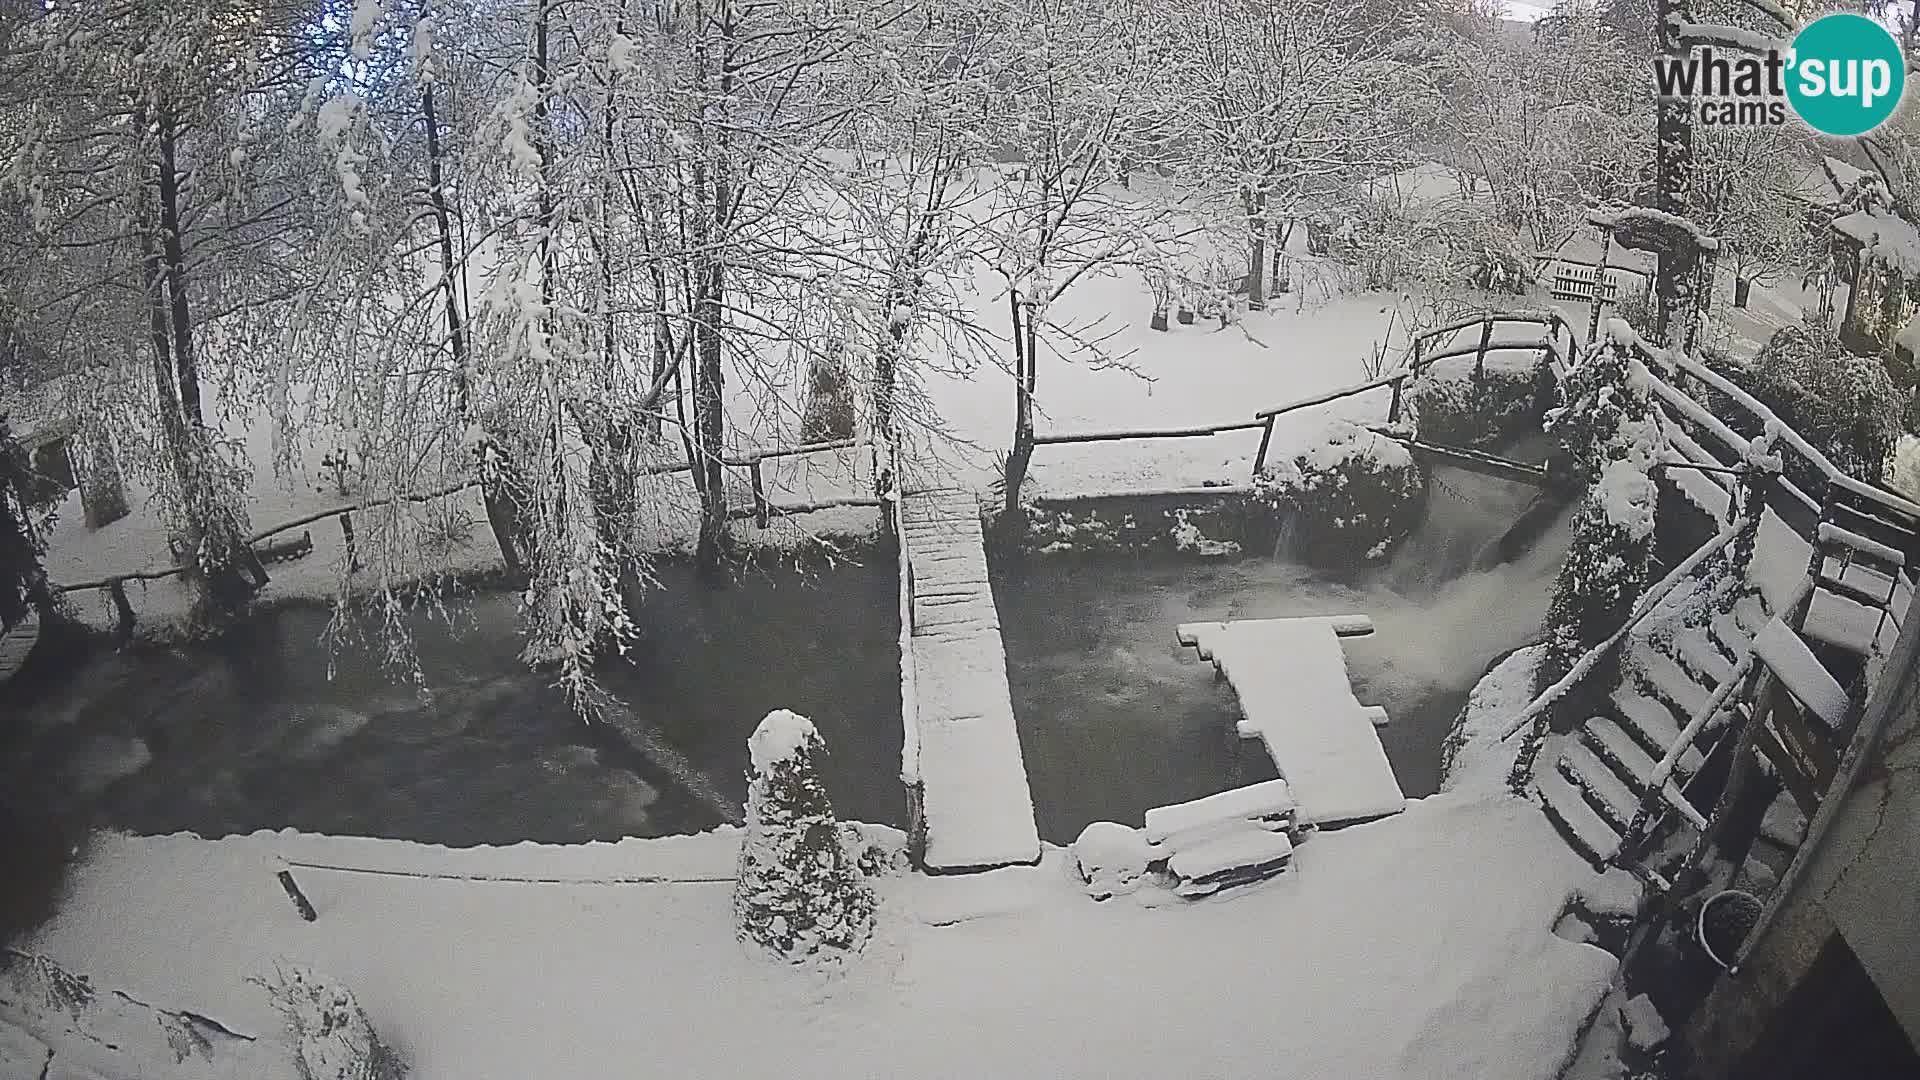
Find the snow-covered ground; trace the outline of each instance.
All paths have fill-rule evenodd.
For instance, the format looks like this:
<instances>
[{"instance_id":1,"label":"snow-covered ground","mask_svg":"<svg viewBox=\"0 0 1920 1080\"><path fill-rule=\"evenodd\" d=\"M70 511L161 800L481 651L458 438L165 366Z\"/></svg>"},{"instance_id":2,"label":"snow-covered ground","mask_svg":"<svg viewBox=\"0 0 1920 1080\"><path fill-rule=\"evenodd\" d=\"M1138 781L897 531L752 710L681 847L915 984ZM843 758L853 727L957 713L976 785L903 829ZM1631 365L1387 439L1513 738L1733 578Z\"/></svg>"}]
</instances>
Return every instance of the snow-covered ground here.
<instances>
[{"instance_id":1,"label":"snow-covered ground","mask_svg":"<svg viewBox=\"0 0 1920 1080\"><path fill-rule=\"evenodd\" d=\"M201 1012L245 1034L278 1030L264 990L247 977L271 973L276 957L307 963L352 987L380 1033L412 1060L415 1080L652 1075L683 1077L1400 1077L1549 1078L1614 969L1613 957L1550 932L1567 894L1593 878L1532 805L1502 796L1447 795L1414 802L1403 815L1308 840L1286 875L1240 892L1188 905L1154 889L1099 904L1088 899L1058 848L1039 866L968 878L887 877L877 940L841 974L826 976L783 967L746 950L733 937L729 883L739 833L558 848L441 849L395 842L262 833L212 843L189 837L98 837L63 911L30 944L63 965L144 999ZM273 877L287 860L458 875L527 876L567 883L484 882L294 870L319 919L303 923ZM598 885L594 879L655 876L696 881Z\"/></svg>"}]
</instances>

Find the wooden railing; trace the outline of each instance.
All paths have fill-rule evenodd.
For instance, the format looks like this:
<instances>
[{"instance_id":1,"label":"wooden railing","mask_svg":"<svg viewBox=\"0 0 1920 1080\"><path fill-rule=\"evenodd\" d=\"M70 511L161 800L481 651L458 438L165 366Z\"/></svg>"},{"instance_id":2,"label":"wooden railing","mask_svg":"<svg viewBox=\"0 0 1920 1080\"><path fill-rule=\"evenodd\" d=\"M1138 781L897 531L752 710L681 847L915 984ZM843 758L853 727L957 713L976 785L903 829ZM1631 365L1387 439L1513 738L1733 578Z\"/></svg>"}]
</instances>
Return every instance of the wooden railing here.
<instances>
[{"instance_id":1,"label":"wooden railing","mask_svg":"<svg viewBox=\"0 0 1920 1080\"><path fill-rule=\"evenodd\" d=\"M1487 354L1502 351L1539 351L1539 360L1557 380L1577 358L1579 345L1564 317L1554 311L1524 311L1478 316L1414 335L1401 367L1352 384L1337 387L1256 412L1251 420L1181 427L1104 430L1036 434L1036 446L1139 440L1204 438L1257 429L1263 434L1251 468L1256 477L1265 469L1278 417L1383 389L1392 390L1384 422L1397 425L1403 415L1405 383L1420 376L1438 361L1465 356L1475 357L1475 376L1484 374ZM1529 337L1494 336L1496 326L1535 326L1541 331ZM1476 342L1465 345L1448 345L1450 336L1473 327L1483 328Z\"/></svg>"},{"instance_id":2,"label":"wooden railing","mask_svg":"<svg viewBox=\"0 0 1920 1080\"><path fill-rule=\"evenodd\" d=\"M774 503L768 497L762 471L766 460L858 447L862 441L851 438L754 451L722 458L722 466L749 470L753 505L731 509L729 519L753 518L764 529L775 515L785 517L842 507L879 507L883 501L875 496L853 496L798 503ZM278 536L331 519L337 521L350 570L360 570L354 514L404 504L419 504L448 497L481 485L479 479L470 479L428 492L406 493L369 503L351 502L312 511L253 533L245 541L263 560L272 561L275 551L261 548ZM51 585L57 595L96 590L106 591L115 607L117 632L123 637L130 635L136 619L126 588L128 582L157 581L184 574L184 564L157 569L131 571L78 582ZM648 475L666 475L691 471L690 461L648 467Z\"/></svg>"}]
</instances>

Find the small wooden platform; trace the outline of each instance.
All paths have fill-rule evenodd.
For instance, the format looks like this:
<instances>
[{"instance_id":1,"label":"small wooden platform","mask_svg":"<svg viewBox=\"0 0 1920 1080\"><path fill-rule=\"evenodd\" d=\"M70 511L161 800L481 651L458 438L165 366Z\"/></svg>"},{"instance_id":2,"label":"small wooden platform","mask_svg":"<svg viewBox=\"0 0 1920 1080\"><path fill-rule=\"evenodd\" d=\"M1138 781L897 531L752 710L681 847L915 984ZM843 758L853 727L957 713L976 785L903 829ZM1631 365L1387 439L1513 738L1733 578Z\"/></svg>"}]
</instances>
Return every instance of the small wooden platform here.
<instances>
[{"instance_id":1,"label":"small wooden platform","mask_svg":"<svg viewBox=\"0 0 1920 1080\"><path fill-rule=\"evenodd\" d=\"M1185 624L1175 630L1181 644L1196 648L1203 659L1210 659L1235 688L1243 716L1236 727L1243 738L1260 737L1296 803L1303 822L1326 826L1372 819L1403 811L1406 801L1373 728L1385 720L1384 710L1359 704L1349 682L1340 638L1371 633L1372 623L1363 615L1327 616Z\"/></svg>"}]
</instances>

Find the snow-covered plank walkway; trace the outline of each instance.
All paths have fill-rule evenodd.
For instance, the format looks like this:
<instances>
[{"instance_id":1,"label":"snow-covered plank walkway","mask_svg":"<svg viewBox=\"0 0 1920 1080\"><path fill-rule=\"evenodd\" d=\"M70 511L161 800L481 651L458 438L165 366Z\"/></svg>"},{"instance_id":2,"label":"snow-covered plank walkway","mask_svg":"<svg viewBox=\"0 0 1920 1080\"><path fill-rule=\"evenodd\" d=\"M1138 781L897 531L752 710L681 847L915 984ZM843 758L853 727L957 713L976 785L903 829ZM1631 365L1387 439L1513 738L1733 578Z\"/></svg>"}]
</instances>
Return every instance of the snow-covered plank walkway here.
<instances>
[{"instance_id":1,"label":"snow-covered plank walkway","mask_svg":"<svg viewBox=\"0 0 1920 1080\"><path fill-rule=\"evenodd\" d=\"M909 574L913 682L909 742L913 749L908 780L919 784L925 844L923 863L932 870L982 869L1038 861L1041 851L1030 791L1012 709L1002 637L988 576L978 504L971 492L946 488L903 497L900 539Z\"/></svg>"},{"instance_id":2,"label":"snow-covered plank walkway","mask_svg":"<svg viewBox=\"0 0 1920 1080\"><path fill-rule=\"evenodd\" d=\"M1339 637L1371 629L1362 616L1335 616L1187 624L1178 629L1179 640L1212 660L1235 688L1243 716L1237 727L1242 737L1260 737L1305 820L1322 826L1375 818L1403 811L1407 803L1374 729L1374 713L1354 698Z\"/></svg>"}]
</instances>

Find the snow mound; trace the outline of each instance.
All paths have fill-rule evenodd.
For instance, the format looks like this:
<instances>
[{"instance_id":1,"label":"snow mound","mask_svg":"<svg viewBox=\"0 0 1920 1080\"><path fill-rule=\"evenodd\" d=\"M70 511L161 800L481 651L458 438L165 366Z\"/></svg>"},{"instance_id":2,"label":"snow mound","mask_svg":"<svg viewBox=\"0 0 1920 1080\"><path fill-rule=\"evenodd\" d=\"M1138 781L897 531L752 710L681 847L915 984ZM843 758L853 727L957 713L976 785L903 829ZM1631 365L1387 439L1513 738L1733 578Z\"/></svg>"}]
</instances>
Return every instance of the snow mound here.
<instances>
[{"instance_id":1,"label":"snow mound","mask_svg":"<svg viewBox=\"0 0 1920 1080\"><path fill-rule=\"evenodd\" d=\"M749 738L748 743L752 763L755 770L763 775L770 772L774 764L792 759L808 741L818 739L817 731L811 721L789 710L771 711L759 724Z\"/></svg>"},{"instance_id":2,"label":"snow mound","mask_svg":"<svg viewBox=\"0 0 1920 1080\"><path fill-rule=\"evenodd\" d=\"M1443 751L1442 792L1491 793L1504 790L1506 777L1519 748L1519 740L1504 744L1500 739L1507 726L1531 703L1537 666L1544 653L1544 646L1536 645L1517 650L1496 665L1476 683Z\"/></svg>"},{"instance_id":3,"label":"snow mound","mask_svg":"<svg viewBox=\"0 0 1920 1080\"><path fill-rule=\"evenodd\" d=\"M1145 876L1151 856L1151 846L1140 831L1114 822L1097 821L1088 825L1073 844L1071 850L1081 880L1086 884L1088 894L1098 901L1137 890Z\"/></svg>"},{"instance_id":4,"label":"snow mound","mask_svg":"<svg viewBox=\"0 0 1920 1080\"><path fill-rule=\"evenodd\" d=\"M1650 1052L1666 1042L1671 1033L1668 1027L1647 995L1643 993L1628 1000L1621 1008L1621 1016L1627 1030L1629 1044L1639 1051Z\"/></svg>"}]
</instances>

